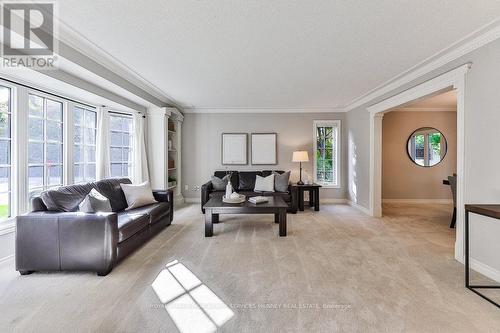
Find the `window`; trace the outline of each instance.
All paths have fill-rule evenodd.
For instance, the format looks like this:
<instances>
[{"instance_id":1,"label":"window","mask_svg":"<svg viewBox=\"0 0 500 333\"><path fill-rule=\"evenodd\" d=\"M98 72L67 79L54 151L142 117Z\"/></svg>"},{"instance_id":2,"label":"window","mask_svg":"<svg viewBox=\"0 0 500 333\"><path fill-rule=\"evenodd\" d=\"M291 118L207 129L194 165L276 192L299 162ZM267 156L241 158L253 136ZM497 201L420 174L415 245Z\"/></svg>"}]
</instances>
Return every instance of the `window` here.
<instances>
[{"instance_id":1,"label":"window","mask_svg":"<svg viewBox=\"0 0 500 333\"><path fill-rule=\"evenodd\" d=\"M59 186L63 184L63 103L58 101L32 94L29 94L28 155L28 171L29 195L30 197L46 189Z\"/></svg>"},{"instance_id":2,"label":"window","mask_svg":"<svg viewBox=\"0 0 500 333\"><path fill-rule=\"evenodd\" d=\"M81 107L74 107L73 113L74 127L73 170L74 182L77 183L94 181L96 178L96 144L97 114L95 110Z\"/></svg>"},{"instance_id":3,"label":"window","mask_svg":"<svg viewBox=\"0 0 500 333\"><path fill-rule=\"evenodd\" d=\"M339 160L340 120L329 120L327 121L314 121L314 181L326 187L339 187L338 178L339 180Z\"/></svg>"},{"instance_id":4,"label":"window","mask_svg":"<svg viewBox=\"0 0 500 333\"><path fill-rule=\"evenodd\" d=\"M132 141L133 119L131 116L123 115L115 113L110 113L110 151L111 173L111 177L125 177L131 175L132 159Z\"/></svg>"},{"instance_id":5,"label":"window","mask_svg":"<svg viewBox=\"0 0 500 333\"><path fill-rule=\"evenodd\" d=\"M411 160L419 166L430 167L439 164L445 157L447 150L447 142L445 136L438 130L433 128L426 127L420 128L413 132L409 139L407 144L408 154Z\"/></svg>"},{"instance_id":6,"label":"window","mask_svg":"<svg viewBox=\"0 0 500 333\"><path fill-rule=\"evenodd\" d=\"M11 137L11 89L0 85L0 222L5 220L11 216Z\"/></svg>"}]
</instances>

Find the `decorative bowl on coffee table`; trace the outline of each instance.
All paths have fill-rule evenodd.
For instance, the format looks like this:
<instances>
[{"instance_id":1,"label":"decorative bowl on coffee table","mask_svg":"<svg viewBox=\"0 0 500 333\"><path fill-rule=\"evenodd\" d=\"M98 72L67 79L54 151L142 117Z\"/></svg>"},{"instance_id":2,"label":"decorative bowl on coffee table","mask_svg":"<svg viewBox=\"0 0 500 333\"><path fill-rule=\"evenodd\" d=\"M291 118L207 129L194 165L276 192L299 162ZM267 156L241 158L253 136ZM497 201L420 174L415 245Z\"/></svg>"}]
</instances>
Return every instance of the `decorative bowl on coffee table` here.
<instances>
[{"instance_id":1,"label":"decorative bowl on coffee table","mask_svg":"<svg viewBox=\"0 0 500 333\"><path fill-rule=\"evenodd\" d=\"M246 198L245 195L240 194L238 198L236 199L229 197L230 198L226 198L225 194L222 198L222 201L225 203L237 204L245 202Z\"/></svg>"}]
</instances>

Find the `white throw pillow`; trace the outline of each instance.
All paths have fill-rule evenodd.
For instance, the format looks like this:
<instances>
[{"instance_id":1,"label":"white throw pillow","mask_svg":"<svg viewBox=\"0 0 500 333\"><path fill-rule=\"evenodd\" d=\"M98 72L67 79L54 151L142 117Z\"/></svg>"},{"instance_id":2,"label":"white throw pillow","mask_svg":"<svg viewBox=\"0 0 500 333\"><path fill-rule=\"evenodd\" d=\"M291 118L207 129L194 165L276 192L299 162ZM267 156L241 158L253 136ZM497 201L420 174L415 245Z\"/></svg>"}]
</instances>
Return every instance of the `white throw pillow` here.
<instances>
[{"instance_id":1,"label":"white throw pillow","mask_svg":"<svg viewBox=\"0 0 500 333\"><path fill-rule=\"evenodd\" d=\"M274 192L274 174L272 174L266 177L262 177L257 175L256 178L254 191L257 192Z\"/></svg>"},{"instance_id":2,"label":"white throw pillow","mask_svg":"<svg viewBox=\"0 0 500 333\"><path fill-rule=\"evenodd\" d=\"M112 210L109 199L107 198L95 189L92 189L89 193L79 205L79 211L87 213L106 212L112 212Z\"/></svg>"},{"instance_id":3,"label":"white throw pillow","mask_svg":"<svg viewBox=\"0 0 500 333\"><path fill-rule=\"evenodd\" d=\"M136 208L155 203L158 202L154 198L150 184L147 180L146 182L139 184L135 185L131 184L120 184L125 196L128 206L125 210L128 210Z\"/></svg>"}]
</instances>

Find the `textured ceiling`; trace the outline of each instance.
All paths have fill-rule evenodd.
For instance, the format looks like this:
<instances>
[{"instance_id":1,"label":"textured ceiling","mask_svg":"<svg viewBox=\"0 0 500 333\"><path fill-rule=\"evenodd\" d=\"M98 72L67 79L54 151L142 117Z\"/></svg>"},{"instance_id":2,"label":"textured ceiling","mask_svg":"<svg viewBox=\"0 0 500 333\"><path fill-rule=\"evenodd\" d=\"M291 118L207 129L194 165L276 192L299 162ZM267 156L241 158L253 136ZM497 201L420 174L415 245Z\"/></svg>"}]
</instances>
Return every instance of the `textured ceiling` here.
<instances>
[{"instance_id":1,"label":"textured ceiling","mask_svg":"<svg viewBox=\"0 0 500 333\"><path fill-rule=\"evenodd\" d=\"M439 51L500 16L500 0L383 0L373 1L359 0L315 1L277 0L157 0L141 1L119 0L59 0L59 11L61 20L108 53L128 66L184 106L250 108L319 108L344 106L354 99Z\"/></svg>"}]
</instances>

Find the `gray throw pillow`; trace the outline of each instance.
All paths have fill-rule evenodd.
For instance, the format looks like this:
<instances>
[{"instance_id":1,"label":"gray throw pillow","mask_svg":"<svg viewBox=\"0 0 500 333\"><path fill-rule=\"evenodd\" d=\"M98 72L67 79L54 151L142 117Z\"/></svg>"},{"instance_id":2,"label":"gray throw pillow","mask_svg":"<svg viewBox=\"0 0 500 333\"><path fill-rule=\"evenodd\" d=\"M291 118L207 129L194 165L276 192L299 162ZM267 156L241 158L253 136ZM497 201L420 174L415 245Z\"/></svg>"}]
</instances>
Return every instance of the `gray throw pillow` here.
<instances>
[{"instance_id":1,"label":"gray throw pillow","mask_svg":"<svg viewBox=\"0 0 500 333\"><path fill-rule=\"evenodd\" d=\"M106 212L110 212L112 211L109 199L104 196L95 189L92 189L90 192L79 205L79 211L87 213Z\"/></svg>"},{"instance_id":2,"label":"gray throw pillow","mask_svg":"<svg viewBox=\"0 0 500 333\"><path fill-rule=\"evenodd\" d=\"M282 174L276 173L278 172L272 172L275 176L275 184L274 184L276 193L277 192L288 192L289 180L291 172L292 171L287 171Z\"/></svg>"},{"instance_id":3,"label":"gray throw pillow","mask_svg":"<svg viewBox=\"0 0 500 333\"><path fill-rule=\"evenodd\" d=\"M225 190L231 175L229 174L228 174L222 178L222 179L213 175L211 178L212 185L214 190Z\"/></svg>"}]
</instances>

